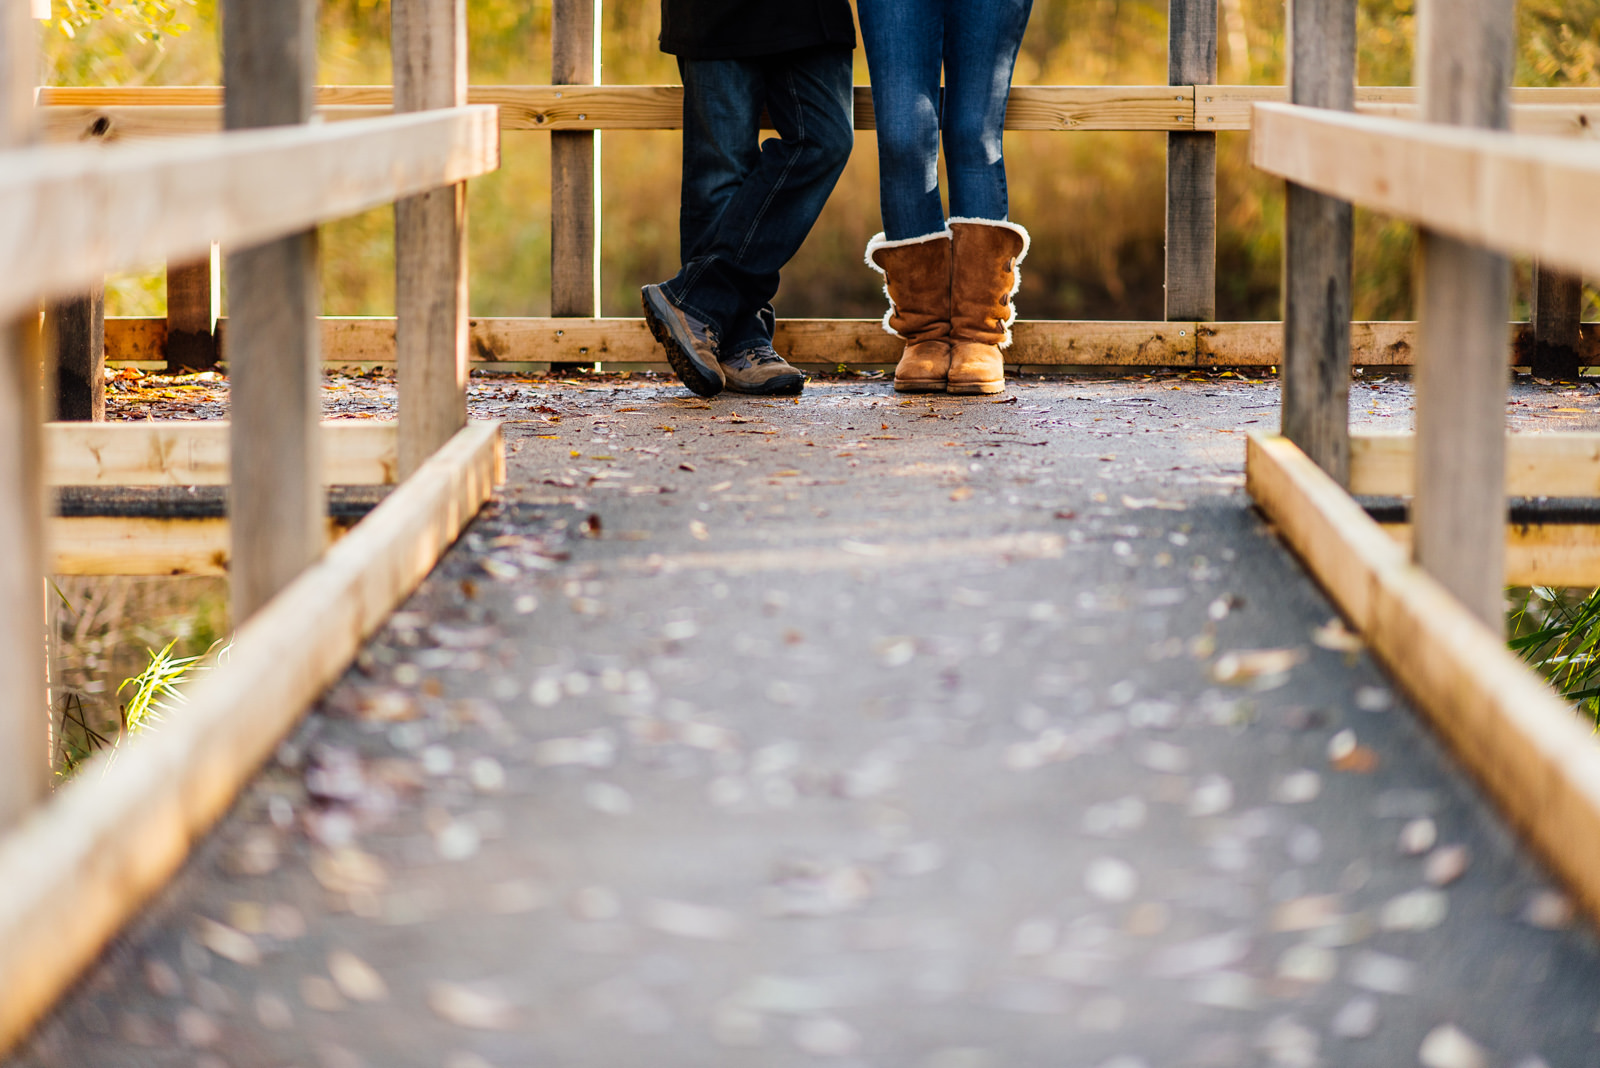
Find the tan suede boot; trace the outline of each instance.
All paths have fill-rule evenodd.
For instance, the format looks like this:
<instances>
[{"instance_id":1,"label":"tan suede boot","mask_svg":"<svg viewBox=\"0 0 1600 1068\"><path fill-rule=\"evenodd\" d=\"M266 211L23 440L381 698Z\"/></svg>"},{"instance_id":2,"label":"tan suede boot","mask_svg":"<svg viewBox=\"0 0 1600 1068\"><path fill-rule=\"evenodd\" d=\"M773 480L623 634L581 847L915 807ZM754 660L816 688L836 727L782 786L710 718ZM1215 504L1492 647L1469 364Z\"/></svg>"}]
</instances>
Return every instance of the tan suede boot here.
<instances>
[{"instance_id":1,"label":"tan suede boot","mask_svg":"<svg viewBox=\"0 0 1600 1068\"><path fill-rule=\"evenodd\" d=\"M1012 343L1011 326L1016 314L1011 301L1021 282L1018 267L1030 247L1027 231L1019 225L1004 221L952 218L948 224L952 234L951 329L952 349L947 391L957 394L990 394L1004 391L1004 367L1001 351Z\"/></svg>"},{"instance_id":2,"label":"tan suede boot","mask_svg":"<svg viewBox=\"0 0 1600 1068\"><path fill-rule=\"evenodd\" d=\"M885 292L891 304L884 318L885 330L907 340L895 371L895 390L902 392L944 392L950 364L950 297L951 239L947 230L922 237L890 242L880 233L868 243L866 263L885 276Z\"/></svg>"}]
</instances>

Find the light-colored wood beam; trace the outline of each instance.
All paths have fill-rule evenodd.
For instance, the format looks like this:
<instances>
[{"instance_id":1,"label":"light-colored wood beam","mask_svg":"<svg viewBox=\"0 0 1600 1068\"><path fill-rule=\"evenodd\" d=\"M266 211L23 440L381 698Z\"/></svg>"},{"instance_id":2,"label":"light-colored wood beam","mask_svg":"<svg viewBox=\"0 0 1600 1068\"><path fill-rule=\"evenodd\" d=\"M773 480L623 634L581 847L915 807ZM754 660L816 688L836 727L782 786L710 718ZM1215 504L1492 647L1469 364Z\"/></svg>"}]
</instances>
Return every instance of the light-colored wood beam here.
<instances>
[{"instance_id":1,"label":"light-colored wood beam","mask_svg":"<svg viewBox=\"0 0 1600 1068\"><path fill-rule=\"evenodd\" d=\"M1509 652L1498 633L1478 620L1409 559L1405 550L1364 513L1354 500L1286 439L1253 434L1247 439L1246 489L1370 649L1505 814L1564 881L1590 917L1600 921L1600 753L1589 726L1537 676Z\"/></svg>"},{"instance_id":2,"label":"light-colored wood beam","mask_svg":"<svg viewBox=\"0 0 1600 1068\"><path fill-rule=\"evenodd\" d=\"M231 539L229 519L219 517L175 518L74 516L52 518L48 524L52 558L50 572L59 575L186 576L200 575L227 576L231 568ZM325 519L324 545L332 544L345 528L334 520Z\"/></svg>"},{"instance_id":3,"label":"light-colored wood beam","mask_svg":"<svg viewBox=\"0 0 1600 1068\"><path fill-rule=\"evenodd\" d=\"M470 424L310 568L238 630L228 661L193 682L182 714L125 746L114 761L97 759L0 843L0 1009L0 1053L11 1047L94 959L106 943L178 869L192 844L201 837L316 698L341 674L364 642L425 576L480 508L504 472L498 424Z\"/></svg>"},{"instance_id":4,"label":"light-colored wood beam","mask_svg":"<svg viewBox=\"0 0 1600 1068\"><path fill-rule=\"evenodd\" d=\"M1600 138L1600 88L1532 87L1512 89L1512 129L1517 132L1591 139ZM1282 85L1261 86L1222 85L1197 87L1195 106L1195 127L1218 130L1251 130L1253 105L1262 102L1288 102L1289 94ZM1408 86L1356 86L1355 109L1359 114L1410 119L1419 117L1415 88Z\"/></svg>"},{"instance_id":5,"label":"light-colored wood beam","mask_svg":"<svg viewBox=\"0 0 1600 1068\"><path fill-rule=\"evenodd\" d=\"M179 486L228 484L230 475L230 423L194 420L99 423L50 423L44 429L44 478L49 486ZM322 485L380 485L398 482L397 430L395 421L328 421L321 423Z\"/></svg>"},{"instance_id":6,"label":"light-colored wood beam","mask_svg":"<svg viewBox=\"0 0 1600 1068\"><path fill-rule=\"evenodd\" d=\"M1506 497L1600 497L1600 433L1522 433L1506 435ZM1358 431L1353 433L1350 490L1352 494L1383 496L1411 496L1415 491L1415 434L1401 432Z\"/></svg>"},{"instance_id":7,"label":"light-colored wood beam","mask_svg":"<svg viewBox=\"0 0 1600 1068\"><path fill-rule=\"evenodd\" d=\"M492 171L498 166L498 129L493 108L466 108L337 124L255 131L147 145L47 147L7 153L0 169L0 260L9 266L0 279L0 314L12 315L44 296L71 294L95 284L106 273L156 261L206 256L214 239L236 249Z\"/></svg>"},{"instance_id":8,"label":"light-colored wood beam","mask_svg":"<svg viewBox=\"0 0 1600 1068\"><path fill-rule=\"evenodd\" d=\"M1506 584L1514 586L1547 586L1592 589L1600 586L1600 524L1509 524L1506 529ZM1412 525L1383 523L1381 529L1407 551L1411 549L1413 533Z\"/></svg>"},{"instance_id":9,"label":"light-colored wood beam","mask_svg":"<svg viewBox=\"0 0 1600 1068\"><path fill-rule=\"evenodd\" d=\"M1600 145L1375 117L1339 114L1278 104L1259 104L1252 141L1252 162L1265 171L1380 212L1407 219L1454 238L1509 254L1530 256L1573 272L1600 274L1600 214L1592 209L1600 190Z\"/></svg>"}]
</instances>

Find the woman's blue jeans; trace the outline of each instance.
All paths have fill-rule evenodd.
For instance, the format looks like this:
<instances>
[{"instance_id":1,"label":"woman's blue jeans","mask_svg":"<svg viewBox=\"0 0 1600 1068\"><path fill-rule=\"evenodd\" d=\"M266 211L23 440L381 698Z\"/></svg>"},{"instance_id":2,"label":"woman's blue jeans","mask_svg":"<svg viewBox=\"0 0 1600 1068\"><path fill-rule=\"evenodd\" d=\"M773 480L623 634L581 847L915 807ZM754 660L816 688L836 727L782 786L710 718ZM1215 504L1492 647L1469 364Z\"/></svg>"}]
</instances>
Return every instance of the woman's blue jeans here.
<instances>
[{"instance_id":1,"label":"woman's blue jeans","mask_svg":"<svg viewBox=\"0 0 1600 1068\"><path fill-rule=\"evenodd\" d=\"M661 287L671 301L718 332L721 355L730 358L752 346L771 342L774 318L770 302L779 287L780 270L801 247L848 161L854 140L851 53L843 48L820 47L752 59L679 60L685 93L680 238L681 270ZM779 137L759 140L763 108Z\"/></svg>"},{"instance_id":2,"label":"woman's blue jeans","mask_svg":"<svg viewBox=\"0 0 1600 1068\"><path fill-rule=\"evenodd\" d=\"M1008 199L1003 150L1003 126L1012 73L1033 0L858 0L857 9L871 77L880 166L880 199L885 236L894 241L942 231L945 221L938 185L938 152L942 130L951 216L1000 220L1007 219ZM941 70L945 86L941 100Z\"/></svg>"}]
</instances>

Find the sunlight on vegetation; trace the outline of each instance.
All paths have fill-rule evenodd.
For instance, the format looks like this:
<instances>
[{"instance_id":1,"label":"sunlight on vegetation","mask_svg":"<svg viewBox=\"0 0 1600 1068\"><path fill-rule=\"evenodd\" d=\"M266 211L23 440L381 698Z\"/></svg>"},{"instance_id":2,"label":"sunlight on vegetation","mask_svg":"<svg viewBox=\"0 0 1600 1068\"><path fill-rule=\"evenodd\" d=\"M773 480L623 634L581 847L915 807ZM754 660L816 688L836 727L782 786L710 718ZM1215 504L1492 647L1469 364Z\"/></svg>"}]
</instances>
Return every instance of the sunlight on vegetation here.
<instances>
[{"instance_id":1,"label":"sunlight on vegetation","mask_svg":"<svg viewBox=\"0 0 1600 1068\"><path fill-rule=\"evenodd\" d=\"M1543 675L1590 720L1600 727L1600 589L1591 592L1543 587L1509 589L1508 597L1513 607L1508 614L1509 647Z\"/></svg>"}]
</instances>

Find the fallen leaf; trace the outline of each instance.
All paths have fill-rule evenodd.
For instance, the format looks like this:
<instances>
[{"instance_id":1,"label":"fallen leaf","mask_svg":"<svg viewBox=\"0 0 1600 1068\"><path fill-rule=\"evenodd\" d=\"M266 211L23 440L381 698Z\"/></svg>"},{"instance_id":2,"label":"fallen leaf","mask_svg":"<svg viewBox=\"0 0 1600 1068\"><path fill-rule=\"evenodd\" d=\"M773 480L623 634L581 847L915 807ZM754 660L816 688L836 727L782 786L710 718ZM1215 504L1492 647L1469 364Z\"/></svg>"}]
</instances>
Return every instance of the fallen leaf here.
<instances>
[{"instance_id":1,"label":"fallen leaf","mask_svg":"<svg viewBox=\"0 0 1600 1068\"><path fill-rule=\"evenodd\" d=\"M949 496L950 500L956 502L964 501L972 497L974 492L970 486L961 486L952 491Z\"/></svg>"},{"instance_id":2,"label":"fallen leaf","mask_svg":"<svg viewBox=\"0 0 1600 1068\"><path fill-rule=\"evenodd\" d=\"M1130 510L1152 509L1170 511L1186 511L1187 505L1180 501L1168 501L1155 498L1139 498L1123 495L1121 501L1124 507Z\"/></svg>"},{"instance_id":3,"label":"fallen leaf","mask_svg":"<svg viewBox=\"0 0 1600 1068\"><path fill-rule=\"evenodd\" d=\"M1216 660L1211 669L1211 675L1214 681L1225 684L1242 685L1266 676L1285 675L1304 659L1304 650L1295 648L1256 650L1238 650L1225 653Z\"/></svg>"},{"instance_id":4,"label":"fallen leaf","mask_svg":"<svg viewBox=\"0 0 1600 1068\"><path fill-rule=\"evenodd\" d=\"M328 955L327 962L330 975L339 992L351 1000L362 1003L377 1003L388 999L389 992L386 984L377 971L364 961L346 950L335 950Z\"/></svg>"},{"instance_id":5,"label":"fallen leaf","mask_svg":"<svg viewBox=\"0 0 1600 1068\"><path fill-rule=\"evenodd\" d=\"M692 536L698 540L705 541L709 539L709 532L705 524L698 520L694 520L689 525L689 530Z\"/></svg>"},{"instance_id":6,"label":"fallen leaf","mask_svg":"<svg viewBox=\"0 0 1600 1068\"><path fill-rule=\"evenodd\" d=\"M206 917L200 917L196 922L195 935L203 945L217 955L240 965L255 966L261 962L260 951L254 940L239 930Z\"/></svg>"},{"instance_id":7,"label":"fallen leaf","mask_svg":"<svg viewBox=\"0 0 1600 1068\"><path fill-rule=\"evenodd\" d=\"M1331 651L1345 653L1359 653L1365 645L1359 635L1349 630L1341 618L1335 617L1322 626L1314 628L1311 633L1312 642L1320 648Z\"/></svg>"},{"instance_id":8,"label":"fallen leaf","mask_svg":"<svg viewBox=\"0 0 1600 1068\"><path fill-rule=\"evenodd\" d=\"M436 982L429 985L427 997L430 1008L443 1020L464 1028L483 1030L508 1030L515 1026L516 1016L513 1006L503 997L493 992L452 982Z\"/></svg>"}]
</instances>

